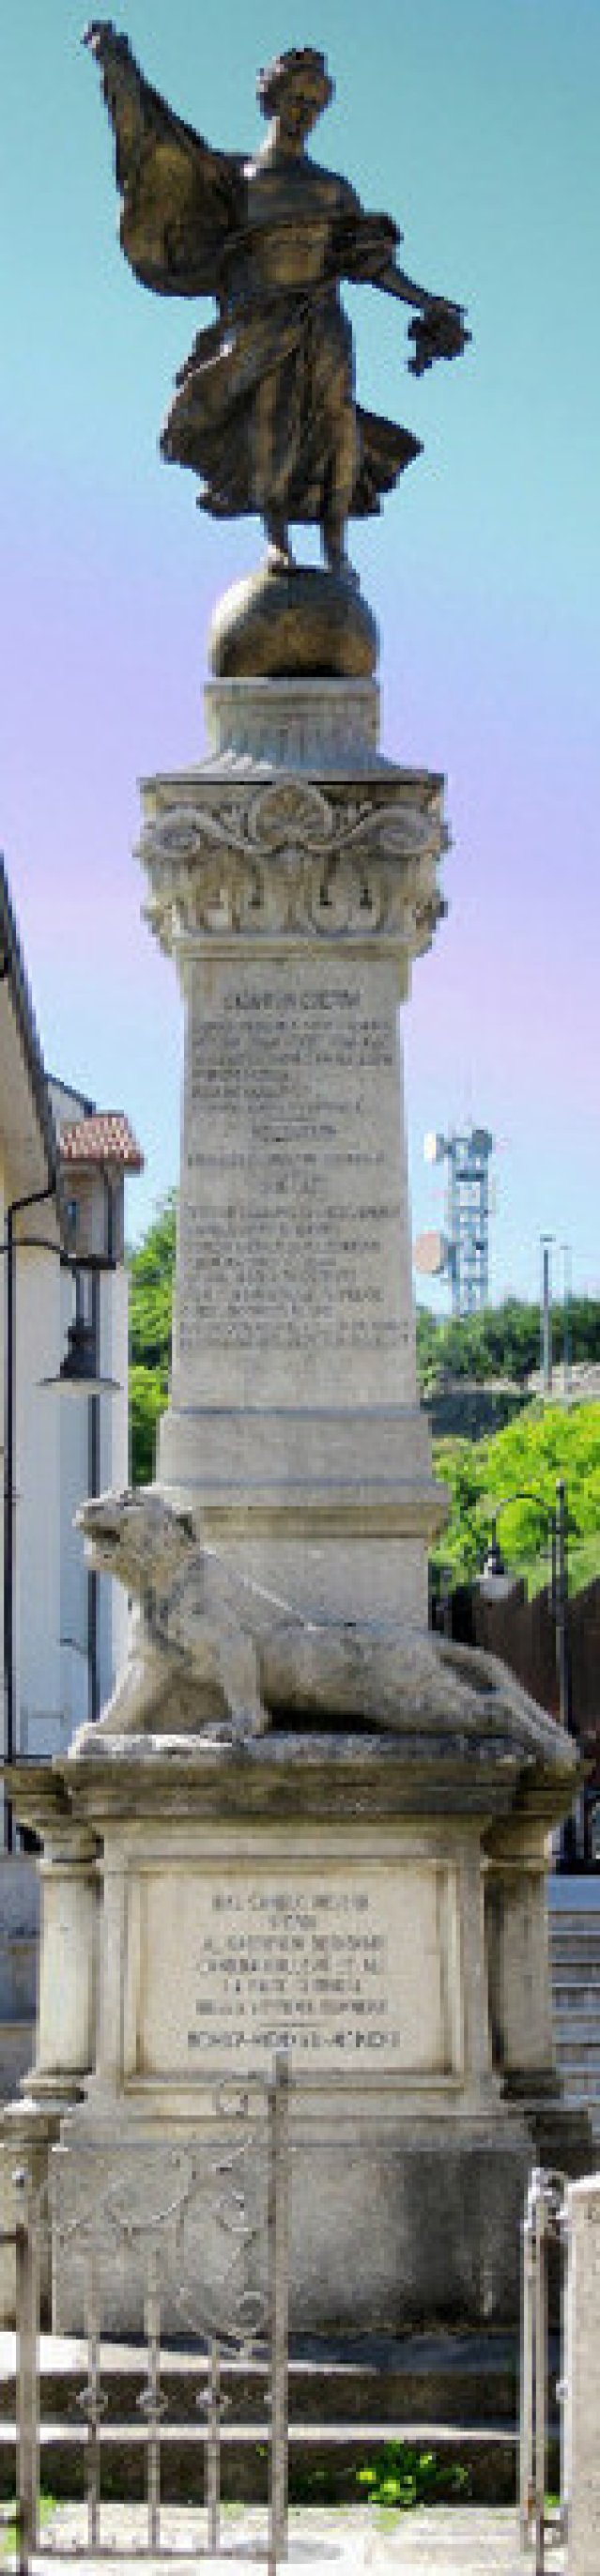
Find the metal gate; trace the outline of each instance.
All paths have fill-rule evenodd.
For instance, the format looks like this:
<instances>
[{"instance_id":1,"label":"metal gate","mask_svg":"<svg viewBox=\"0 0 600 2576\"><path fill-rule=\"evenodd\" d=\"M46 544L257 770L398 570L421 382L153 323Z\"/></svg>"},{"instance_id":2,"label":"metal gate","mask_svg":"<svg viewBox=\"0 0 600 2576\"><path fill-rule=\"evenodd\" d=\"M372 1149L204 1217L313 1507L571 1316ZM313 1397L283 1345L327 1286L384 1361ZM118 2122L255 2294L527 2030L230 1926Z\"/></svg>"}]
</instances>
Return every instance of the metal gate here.
<instances>
[{"instance_id":1,"label":"metal gate","mask_svg":"<svg viewBox=\"0 0 600 2576\"><path fill-rule=\"evenodd\" d=\"M535 2576L544 2576L548 2548L564 2538L567 2531L564 2426L566 2184L565 2175L538 2167L531 2174L524 2216L523 2237L520 2461L520 2521L523 2546L535 2549ZM549 2277L553 2255L559 2266L560 2292L559 2340L560 2359L558 2374L552 2374L550 2356ZM560 2460L558 2508L547 2509L548 2457L552 2426L550 2412L551 2401L557 2404Z\"/></svg>"},{"instance_id":2,"label":"metal gate","mask_svg":"<svg viewBox=\"0 0 600 2576\"><path fill-rule=\"evenodd\" d=\"M145 2462L143 2527L134 2540L135 2555L219 2556L222 2548L222 2460L224 2443L239 2437L264 2444L268 2457L268 2515L264 2540L236 2547L234 2531L227 2530L226 2555L261 2555L274 2576L287 2544L288 2349L288 2224L289 2168L287 2059L279 2055L271 2084L220 2088L214 2129L182 2146L161 2151L161 2207L152 2207L152 2183L139 2191L135 2211L121 2200L117 2181L95 2191L91 2169L88 2203L74 2222L52 2227L55 2258L79 2269L86 2364L71 2423L54 2428L45 2421L40 2356L40 2280L50 2232L48 2194L33 2191L25 2174L17 2177L17 2477L19 2564L21 2576L28 2576L32 2559L66 2554L65 2541L40 2524L40 2460L53 2434L84 2457L85 2534L67 2543L69 2554L105 2557L123 2553L123 2541L107 2539L102 2496L102 2458L125 2443ZM111 2336L104 2321L122 2250L141 2276L143 2332L136 2354L141 2385L126 2423L113 2421L110 2411ZM191 2480L200 2484L193 2540L165 2538L160 2472L172 2442L188 2447ZM263 2397L263 2422L235 2426L235 2382L250 2366ZM198 2287L198 2248L209 2231L213 2257L206 2286ZM186 2275L186 2236L196 2227L194 2286ZM145 2148L141 2140L135 2152L143 2176ZM177 2393L186 2390L186 2410L177 2413Z\"/></svg>"}]
</instances>

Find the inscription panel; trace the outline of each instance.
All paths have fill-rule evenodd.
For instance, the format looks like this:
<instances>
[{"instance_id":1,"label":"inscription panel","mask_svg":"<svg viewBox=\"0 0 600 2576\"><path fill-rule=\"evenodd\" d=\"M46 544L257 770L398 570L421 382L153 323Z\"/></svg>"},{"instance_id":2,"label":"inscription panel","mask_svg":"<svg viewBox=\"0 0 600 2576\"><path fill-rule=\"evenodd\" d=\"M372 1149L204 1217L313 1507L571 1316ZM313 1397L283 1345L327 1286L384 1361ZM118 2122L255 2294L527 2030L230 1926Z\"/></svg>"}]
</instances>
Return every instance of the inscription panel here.
<instances>
[{"instance_id":1,"label":"inscription panel","mask_svg":"<svg viewBox=\"0 0 600 2576\"><path fill-rule=\"evenodd\" d=\"M147 1868L139 1877L134 2062L138 2074L200 2078L235 2069L242 2074L268 2071L277 2044L287 2043L296 2074L415 2072L453 2072L458 2054L456 1976L456 1891L453 1871L431 1864L374 1865L357 1863L342 1872L266 1865L247 1871L228 1864L226 1876L214 1864L198 1873Z\"/></svg>"},{"instance_id":2,"label":"inscription panel","mask_svg":"<svg viewBox=\"0 0 600 2576\"><path fill-rule=\"evenodd\" d=\"M245 1369L250 1354L271 1380L275 1369L284 1385L291 1352L301 1366L347 1371L354 1358L375 1361L375 1376L393 1364L394 1386L410 1345L410 1285L404 1277L406 1221L393 968L338 961L292 967L275 960L269 965L194 970L188 1008L178 1292L174 1352L175 1371L196 1377L204 1353L225 1367Z\"/></svg>"}]
</instances>

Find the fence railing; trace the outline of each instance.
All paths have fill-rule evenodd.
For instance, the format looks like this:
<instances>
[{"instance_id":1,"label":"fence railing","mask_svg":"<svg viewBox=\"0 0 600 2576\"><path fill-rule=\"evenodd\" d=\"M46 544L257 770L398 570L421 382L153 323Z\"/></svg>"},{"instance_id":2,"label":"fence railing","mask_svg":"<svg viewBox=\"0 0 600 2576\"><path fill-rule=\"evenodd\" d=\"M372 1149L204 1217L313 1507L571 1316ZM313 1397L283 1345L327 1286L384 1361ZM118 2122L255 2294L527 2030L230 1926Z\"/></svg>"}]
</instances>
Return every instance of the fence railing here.
<instances>
[{"instance_id":1,"label":"fence railing","mask_svg":"<svg viewBox=\"0 0 600 2576\"><path fill-rule=\"evenodd\" d=\"M566 2537L566 2498L564 2419L565 2379L565 2245L566 2179L563 2174L537 2167L532 2170L526 2203L523 2230L520 2464L520 2517L522 2545L535 2551L535 2576L544 2576L549 2548ZM553 2377L550 2361L550 2290L552 2265L557 2275L560 2370ZM559 2446L559 2502L550 2509L547 2501L550 2484L549 2459L551 2441L555 2446L557 2433ZM558 2408L558 2417L550 2410Z\"/></svg>"},{"instance_id":2,"label":"fence railing","mask_svg":"<svg viewBox=\"0 0 600 2576\"><path fill-rule=\"evenodd\" d=\"M69 2540L68 2554L93 2557L124 2553L118 2537L111 2551L102 2519L101 2468L106 2452L124 2445L145 2459L145 2531L135 2537L135 2556L217 2556L222 2552L221 2481L224 2418L234 2404L235 2371L256 2370L264 2397L269 2492L267 2533L257 2549L275 2576L287 2549L288 2440L289 2160L287 2059L279 2054L270 2086L221 2091L214 2132L179 2149L164 2149L160 2206L155 2201L156 2149L138 2145L139 2183L134 2214L115 2184L101 2188L90 2150L89 2187L84 2199L66 2221L24 2171L16 2176L17 2212L15 2230L1 2240L15 2247L17 2302L16 2423L17 2562L20 2576L30 2576L31 2560L65 2553L60 2533L40 2524L40 2452L54 2439L83 2459L86 2529ZM55 2257L80 2274L79 2297L85 2322L83 2383L76 2392L75 2419L57 2428L45 2420L40 2336L42 2260L51 2233ZM120 2250L134 2245L140 2276L143 2325L141 2385L124 2423L110 2412L110 2325L106 2332L104 2309L114 2290ZM165 2449L175 2442L200 2460L203 2511L189 2540L163 2536L161 2473ZM210 2232L212 2256L205 2288L191 2300L186 2275L186 2231L196 2225ZM227 2530L226 2556L237 2556L235 2531ZM144 2161L152 2178L144 2188Z\"/></svg>"},{"instance_id":3,"label":"fence railing","mask_svg":"<svg viewBox=\"0 0 600 2576\"><path fill-rule=\"evenodd\" d=\"M76 2392L75 2422L47 2423L40 2353L41 2274L51 2221L48 2193L18 2175L16 2228L0 2240L15 2247L17 2288L16 2415L17 2562L20 2576L30 2576L32 2558L65 2554L59 2526L40 2526L40 2456L53 2441L78 2454L84 2469L85 2528L69 2540L68 2555L122 2555L122 2539L108 2543L103 2519L102 2462L111 2449L141 2454L145 2465L145 2528L136 2527L135 2555L236 2556L235 2529L222 2536L223 2441L261 2445L268 2459L268 2516L266 2536L255 2547L275 2576L287 2549L289 2442L308 2436L317 2447L423 2439L461 2446L491 2438L519 2446L520 2527L523 2546L535 2552L535 2576L545 2576L549 2552L567 2532L564 2402L567 2209L565 2176L536 2167L531 2176L524 2217L520 2428L484 2429L405 2422L289 2425L289 2090L286 2058L279 2056L270 2086L223 2092L215 2132L164 2156L162 2205L141 2188L138 2216L120 2204L117 2188L90 2193L88 2209L52 2223L55 2245L58 2227L61 2257L82 2268L85 2333L81 2343L83 2382ZM130 2397L126 2422L111 2412L111 2358L114 2373L114 2327L103 2328L103 2272L135 2234L143 2282L143 2337L124 2373ZM175 2442L186 2452L202 2493L192 2537L164 2535L161 2483L165 2454ZM224 2249L222 2266L209 2265L202 2312L191 2317L185 2262L186 2228L197 2212ZM261 2422L232 2421L236 2388L247 2384L248 2371L261 2394ZM548 2506L549 2464L559 2438L559 2504ZM552 2367L551 2287L558 2298L560 2368ZM185 2342L174 2340L174 2300ZM141 2387L131 2402L134 2367ZM0 2422L2 2448L10 2429Z\"/></svg>"}]
</instances>

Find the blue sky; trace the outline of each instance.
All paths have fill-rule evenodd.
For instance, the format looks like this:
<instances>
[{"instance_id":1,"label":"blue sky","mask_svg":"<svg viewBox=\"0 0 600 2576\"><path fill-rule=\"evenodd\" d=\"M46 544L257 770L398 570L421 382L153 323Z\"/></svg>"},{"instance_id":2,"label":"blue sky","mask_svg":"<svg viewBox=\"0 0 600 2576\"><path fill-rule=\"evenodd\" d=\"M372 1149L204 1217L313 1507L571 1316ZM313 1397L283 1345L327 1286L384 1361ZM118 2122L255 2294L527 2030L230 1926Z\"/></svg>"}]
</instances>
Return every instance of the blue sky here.
<instances>
[{"instance_id":1,"label":"blue sky","mask_svg":"<svg viewBox=\"0 0 600 2576\"><path fill-rule=\"evenodd\" d=\"M444 881L451 910L431 956L417 968L405 1033L415 1229L441 1217L441 1181L422 1164L423 1132L474 1116L498 1136L492 1289L537 1293L539 1232L572 1244L574 1286L598 1287L598 937L597 808L600 364L598 327L600 0L378 0L360 11L342 0L200 10L197 0L124 0L118 16L154 83L215 142L249 149L258 137L255 68L290 41L323 44L336 80L336 99L319 132L318 155L347 173L369 207L384 207L401 222L408 269L469 306L474 348L460 365L409 378L403 310L366 290L351 293L360 395L417 431L426 452L385 508L354 540L361 581L380 622L385 748L401 760L446 770L452 842ZM0 825L48 1064L132 1116L147 1154L147 1178L129 1194L136 1225L177 1174L180 1013L174 978L139 921L141 882L130 855L138 824L137 776L201 757L205 635L215 595L262 551L258 524L218 529L195 512L192 479L160 465L156 441L173 374L194 333L198 308L143 294L118 253L110 143L94 66L79 44L83 11L73 0L22 0L1 26L5 383L2 472L4 673L0 711Z\"/></svg>"}]
</instances>

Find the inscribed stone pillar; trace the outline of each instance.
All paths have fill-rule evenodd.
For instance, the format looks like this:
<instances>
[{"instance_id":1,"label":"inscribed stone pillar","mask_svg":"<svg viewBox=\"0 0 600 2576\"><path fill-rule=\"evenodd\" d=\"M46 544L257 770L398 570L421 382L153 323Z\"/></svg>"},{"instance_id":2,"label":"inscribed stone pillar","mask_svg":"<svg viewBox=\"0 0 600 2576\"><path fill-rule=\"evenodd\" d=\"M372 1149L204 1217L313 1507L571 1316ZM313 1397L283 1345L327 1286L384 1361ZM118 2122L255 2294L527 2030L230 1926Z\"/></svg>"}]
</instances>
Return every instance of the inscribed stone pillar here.
<instances>
[{"instance_id":1,"label":"inscribed stone pillar","mask_svg":"<svg viewBox=\"0 0 600 2576\"><path fill-rule=\"evenodd\" d=\"M443 1498L432 1483L427 1429L417 1403L399 1007L408 992L412 958L429 945L440 909L435 870L444 839L441 778L395 767L377 749L378 693L373 682L292 682L214 681L205 691L213 754L199 769L146 783L141 856L150 880L149 920L179 968L185 1015L182 1157L171 1398L161 1430L158 1470L160 1485L199 1512L206 1536L309 1614L426 1618L426 1551L443 1515Z\"/></svg>"}]
</instances>

